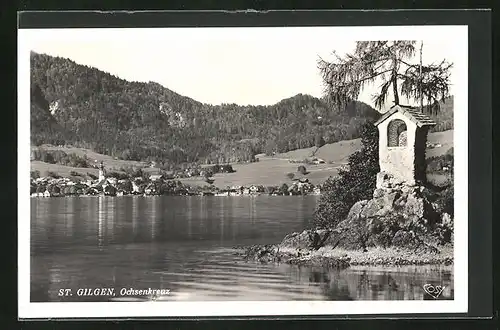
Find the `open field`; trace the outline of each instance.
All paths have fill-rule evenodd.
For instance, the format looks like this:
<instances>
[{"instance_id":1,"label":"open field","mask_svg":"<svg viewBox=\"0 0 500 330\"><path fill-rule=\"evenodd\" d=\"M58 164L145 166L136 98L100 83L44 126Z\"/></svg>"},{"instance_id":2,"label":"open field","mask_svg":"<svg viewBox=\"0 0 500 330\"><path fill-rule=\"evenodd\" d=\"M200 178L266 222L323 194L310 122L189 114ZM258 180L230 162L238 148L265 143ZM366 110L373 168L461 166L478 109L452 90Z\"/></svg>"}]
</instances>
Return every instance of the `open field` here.
<instances>
[{"instance_id":1,"label":"open field","mask_svg":"<svg viewBox=\"0 0 500 330\"><path fill-rule=\"evenodd\" d=\"M298 163L290 163L289 160L302 160L309 157L316 148L308 148L275 155L271 157L267 156L259 156L259 162L244 164L233 164L236 173L216 174L214 178L214 185L221 188L228 186L239 185L247 186L253 184L269 186L293 182L285 175L291 172L297 174ZM333 162L333 164L305 165L309 173L306 177L315 185L324 182L328 177L336 175L339 167L347 163L347 157L361 147L360 139L343 141L323 146L316 152L316 156L328 162ZM73 152L81 155L85 154L92 160L102 161L108 169L113 169L117 170L122 167L134 166L143 167L147 165L141 162L118 160L109 156L98 154L89 150L80 148L46 147L47 150L61 150L67 153ZM39 161L31 161L31 170L39 170L43 177L49 170L68 177L71 170L84 174L88 172L97 175L99 170L92 168L75 168L61 165L44 163ZM440 143L441 147L426 150L428 157L437 156L443 154L453 146L453 130L429 134L429 143ZM202 178L188 178L179 180L192 185L207 185ZM438 183L444 180L446 176L432 175L432 180ZM144 171L154 171L159 169L146 167Z\"/></svg>"},{"instance_id":2,"label":"open field","mask_svg":"<svg viewBox=\"0 0 500 330\"><path fill-rule=\"evenodd\" d=\"M236 164L232 165L235 173L216 174L213 178L215 178L214 185L221 188L234 185L247 186L254 184L268 186L274 185L275 186L285 183L289 185L293 182L286 175L288 172L297 173L297 167L301 164L296 164L290 163L285 159L263 157L259 162L248 164ZM321 183L329 177L337 173L336 169L339 165L326 164L306 166L310 172L307 176L311 183L316 184ZM202 178L187 178L179 180L188 184L206 185Z\"/></svg>"},{"instance_id":3,"label":"open field","mask_svg":"<svg viewBox=\"0 0 500 330\"><path fill-rule=\"evenodd\" d=\"M361 148L361 139L355 139L353 140L347 140L325 145L316 151L316 147L301 149L296 150L285 153L274 155L275 158L299 160L303 160L307 158L314 157L312 156L322 159L326 161L332 161L338 164L347 164L348 158L350 154L357 150Z\"/></svg>"},{"instance_id":4,"label":"open field","mask_svg":"<svg viewBox=\"0 0 500 330\"><path fill-rule=\"evenodd\" d=\"M426 152L426 156L429 157L439 156L445 154L449 149L453 147L453 143L454 139L453 138L454 130L449 130L441 132L430 133L428 137L428 141L435 144L437 143L441 144L441 147L437 147L432 149L428 149Z\"/></svg>"}]
</instances>

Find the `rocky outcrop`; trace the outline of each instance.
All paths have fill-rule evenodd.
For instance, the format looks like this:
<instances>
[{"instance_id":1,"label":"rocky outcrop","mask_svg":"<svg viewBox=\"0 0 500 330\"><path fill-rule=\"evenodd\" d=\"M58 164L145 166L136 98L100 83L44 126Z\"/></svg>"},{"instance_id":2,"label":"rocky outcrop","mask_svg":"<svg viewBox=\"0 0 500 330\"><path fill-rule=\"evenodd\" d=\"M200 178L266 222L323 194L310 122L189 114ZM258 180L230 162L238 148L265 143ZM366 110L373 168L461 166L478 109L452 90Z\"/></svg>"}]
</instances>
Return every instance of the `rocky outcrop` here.
<instances>
[{"instance_id":1,"label":"rocky outcrop","mask_svg":"<svg viewBox=\"0 0 500 330\"><path fill-rule=\"evenodd\" d=\"M300 266L314 266L327 267L341 269L346 268L350 266L350 259L348 256L332 257L326 257L319 255L313 255L313 250L306 248L297 248L285 247L286 243L283 245L257 245L244 248L243 250L236 253L242 256L247 261L251 261L263 263L283 263Z\"/></svg>"},{"instance_id":2,"label":"rocky outcrop","mask_svg":"<svg viewBox=\"0 0 500 330\"><path fill-rule=\"evenodd\" d=\"M279 245L279 247L286 248L291 248L306 249L317 250L324 246L337 246L341 238L340 232L338 230L326 229L320 229L316 230L306 230L302 232L295 232L287 235L282 241Z\"/></svg>"},{"instance_id":3,"label":"rocky outcrop","mask_svg":"<svg viewBox=\"0 0 500 330\"><path fill-rule=\"evenodd\" d=\"M448 242L452 238L444 234L442 229L444 221L451 222L451 218L442 215L434 204L427 198L429 194L424 186L418 185L410 185L398 181L386 173L380 173L377 177L377 188L373 193L373 199L358 202L352 207L346 219L338 224L337 230L342 237L338 245L348 249L365 249L371 246L378 246L385 247L392 246L418 249L435 250L435 244Z\"/></svg>"},{"instance_id":4,"label":"rocky outcrop","mask_svg":"<svg viewBox=\"0 0 500 330\"><path fill-rule=\"evenodd\" d=\"M441 264L448 265L453 263L453 218L436 204L437 193L421 185L410 185L395 180L389 175L382 173L377 176L377 186L371 199L357 202L351 208L346 218L338 224L335 229L314 229L288 234L278 245L262 245L247 247L240 254L248 261L286 263L294 265L325 266L339 268L344 268L350 265L408 265Z\"/></svg>"}]
</instances>

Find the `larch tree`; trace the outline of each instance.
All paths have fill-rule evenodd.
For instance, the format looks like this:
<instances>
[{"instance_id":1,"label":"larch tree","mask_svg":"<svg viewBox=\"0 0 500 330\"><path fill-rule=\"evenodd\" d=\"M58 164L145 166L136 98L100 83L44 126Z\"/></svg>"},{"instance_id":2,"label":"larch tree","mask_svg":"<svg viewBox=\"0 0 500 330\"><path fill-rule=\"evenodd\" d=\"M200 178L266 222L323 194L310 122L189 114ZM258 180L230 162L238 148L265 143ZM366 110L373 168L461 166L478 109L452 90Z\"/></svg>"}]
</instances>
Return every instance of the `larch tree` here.
<instances>
[{"instance_id":1,"label":"larch tree","mask_svg":"<svg viewBox=\"0 0 500 330\"><path fill-rule=\"evenodd\" d=\"M320 58L317 63L325 86L325 93L329 100L340 106L344 106L351 101L356 100L364 87L368 84L381 82L379 92L373 96L375 107L380 109L385 105L389 92L392 91L395 105L400 105L400 95L412 100L424 99L435 111L439 111L439 101L443 101L449 95L450 73L453 64L444 60L437 64L422 65L409 63L416 53L416 41L358 41L353 53L347 54L343 57L334 52L335 60L331 62L326 61Z\"/></svg>"}]
</instances>

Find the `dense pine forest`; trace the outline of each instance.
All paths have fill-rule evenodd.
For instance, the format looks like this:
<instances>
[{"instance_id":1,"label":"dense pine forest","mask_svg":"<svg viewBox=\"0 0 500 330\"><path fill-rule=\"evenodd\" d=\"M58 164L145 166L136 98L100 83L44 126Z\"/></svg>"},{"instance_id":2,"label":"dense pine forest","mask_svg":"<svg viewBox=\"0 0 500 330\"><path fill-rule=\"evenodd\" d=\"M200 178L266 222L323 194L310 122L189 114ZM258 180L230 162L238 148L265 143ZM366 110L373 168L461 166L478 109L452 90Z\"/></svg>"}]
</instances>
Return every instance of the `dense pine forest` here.
<instances>
[{"instance_id":1,"label":"dense pine forest","mask_svg":"<svg viewBox=\"0 0 500 330\"><path fill-rule=\"evenodd\" d=\"M255 155L261 153L272 154L359 137L360 129L365 122L375 120L380 116L376 110L361 102L353 102L344 109L335 108L323 100L307 95L299 94L270 106L244 106L233 104L208 105L178 94L156 83L129 82L94 68L78 64L68 59L31 52L31 141L33 145L50 144L89 148L97 152L128 160L156 161L162 164L178 164L187 162L220 163L255 160ZM435 116L440 124L434 130L452 129L453 99Z\"/></svg>"}]
</instances>

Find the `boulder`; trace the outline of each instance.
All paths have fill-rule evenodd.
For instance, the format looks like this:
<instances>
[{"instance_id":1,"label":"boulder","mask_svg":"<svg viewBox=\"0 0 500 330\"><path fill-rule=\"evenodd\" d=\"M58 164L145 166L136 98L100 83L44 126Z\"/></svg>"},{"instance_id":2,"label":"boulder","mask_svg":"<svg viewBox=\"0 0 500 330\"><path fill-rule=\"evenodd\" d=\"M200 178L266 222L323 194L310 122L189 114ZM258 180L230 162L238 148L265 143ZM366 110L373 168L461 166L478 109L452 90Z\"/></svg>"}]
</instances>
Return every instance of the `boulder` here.
<instances>
[{"instance_id":1,"label":"boulder","mask_svg":"<svg viewBox=\"0 0 500 330\"><path fill-rule=\"evenodd\" d=\"M392 239L392 245L398 247L415 248L418 246L418 242L415 237L415 233L411 231L399 230L394 234L394 235Z\"/></svg>"},{"instance_id":2,"label":"boulder","mask_svg":"<svg viewBox=\"0 0 500 330\"><path fill-rule=\"evenodd\" d=\"M376 181L376 188L397 188L403 186L405 183L402 181L385 172L380 172L377 174Z\"/></svg>"},{"instance_id":3,"label":"boulder","mask_svg":"<svg viewBox=\"0 0 500 330\"><path fill-rule=\"evenodd\" d=\"M379 188L387 188L387 182L389 179L389 174L388 174L384 172L378 172L376 178L376 187Z\"/></svg>"},{"instance_id":4,"label":"boulder","mask_svg":"<svg viewBox=\"0 0 500 330\"><path fill-rule=\"evenodd\" d=\"M361 200L363 201L356 202L351 208L348 214L347 218L350 218L359 217L361 213L365 207L368 202L368 200Z\"/></svg>"},{"instance_id":5,"label":"boulder","mask_svg":"<svg viewBox=\"0 0 500 330\"><path fill-rule=\"evenodd\" d=\"M375 189L373 193L373 197L374 199L379 198L383 196L385 192L385 190L381 188L376 188L378 189Z\"/></svg>"},{"instance_id":6,"label":"boulder","mask_svg":"<svg viewBox=\"0 0 500 330\"><path fill-rule=\"evenodd\" d=\"M410 191L407 196L406 201L406 202L403 207L403 212L409 215L415 215L419 217L424 217L425 206L424 205L424 198L421 196L416 196L418 195L414 191Z\"/></svg>"},{"instance_id":7,"label":"boulder","mask_svg":"<svg viewBox=\"0 0 500 330\"><path fill-rule=\"evenodd\" d=\"M427 199L429 195L425 187L413 184L409 185L396 180L386 173L378 173L377 178L377 188L373 193L373 198L355 203L350 210L346 219L340 222L338 226L339 231L334 236L340 239L339 246L349 249L365 249L371 245L386 247L390 245L412 248L420 247L425 240L421 238L436 233L441 223L452 223L451 217L447 215L441 215L433 203ZM443 235L433 235L443 237ZM449 234L446 239L449 240Z\"/></svg>"},{"instance_id":8,"label":"boulder","mask_svg":"<svg viewBox=\"0 0 500 330\"><path fill-rule=\"evenodd\" d=\"M330 229L319 229L317 230L306 230L302 232L298 233L299 232L292 233L286 236L279 245L279 247L291 248L306 249L311 249L316 250L325 245L336 245L336 242L340 239L338 238L339 234L335 231Z\"/></svg>"}]
</instances>

